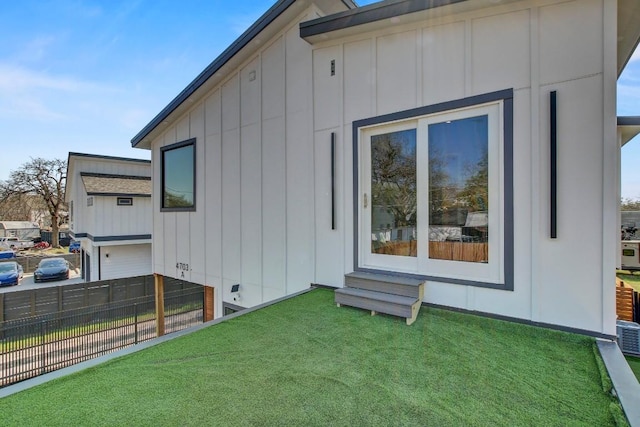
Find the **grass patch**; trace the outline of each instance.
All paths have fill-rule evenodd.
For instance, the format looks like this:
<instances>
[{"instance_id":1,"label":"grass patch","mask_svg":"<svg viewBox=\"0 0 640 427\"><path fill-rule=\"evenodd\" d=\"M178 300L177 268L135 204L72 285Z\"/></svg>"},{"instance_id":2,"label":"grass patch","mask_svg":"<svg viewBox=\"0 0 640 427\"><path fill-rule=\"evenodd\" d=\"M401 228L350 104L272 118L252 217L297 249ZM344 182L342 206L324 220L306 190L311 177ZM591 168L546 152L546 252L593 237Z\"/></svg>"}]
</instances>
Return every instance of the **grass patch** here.
<instances>
[{"instance_id":1,"label":"grass patch","mask_svg":"<svg viewBox=\"0 0 640 427\"><path fill-rule=\"evenodd\" d=\"M431 308L423 308L416 322L408 328L402 319L385 316L371 317L367 311L334 306L332 291L320 289L55 381L0 400L0 426L66 425L238 425L513 425L616 425L609 405L617 403L603 388L591 338Z\"/></svg>"},{"instance_id":2,"label":"grass patch","mask_svg":"<svg viewBox=\"0 0 640 427\"><path fill-rule=\"evenodd\" d=\"M629 356L625 356L626 359L633 372L638 380L639 382L640 380L640 357Z\"/></svg>"},{"instance_id":3,"label":"grass patch","mask_svg":"<svg viewBox=\"0 0 640 427\"><path fill-rule=\"evenodd\" d=\"M636 291L640 292L640 271L618 270L616 274L618 278L622 280L628 285L634 288Z\"/></svg>"}]
</instances>

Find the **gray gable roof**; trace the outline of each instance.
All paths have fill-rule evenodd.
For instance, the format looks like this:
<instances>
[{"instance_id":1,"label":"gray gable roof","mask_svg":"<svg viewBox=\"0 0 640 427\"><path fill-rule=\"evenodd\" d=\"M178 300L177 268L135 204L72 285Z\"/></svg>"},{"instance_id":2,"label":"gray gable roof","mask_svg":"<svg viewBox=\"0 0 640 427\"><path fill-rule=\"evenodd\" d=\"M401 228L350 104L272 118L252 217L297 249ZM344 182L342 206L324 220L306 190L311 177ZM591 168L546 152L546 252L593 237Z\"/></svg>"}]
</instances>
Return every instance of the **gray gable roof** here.
<instances>
[{"instance_id":1,"label":"gray gable roof","mask_svg":"<svg viewBox=\"0 0 640 427\"><path fill-rule=\"evenodd\" d=\"M82 180L88 195L144 197L150 197L152 189L151 177L136 176L116 175L89 173L81 173Z\"/></svg>"}]
</instances>

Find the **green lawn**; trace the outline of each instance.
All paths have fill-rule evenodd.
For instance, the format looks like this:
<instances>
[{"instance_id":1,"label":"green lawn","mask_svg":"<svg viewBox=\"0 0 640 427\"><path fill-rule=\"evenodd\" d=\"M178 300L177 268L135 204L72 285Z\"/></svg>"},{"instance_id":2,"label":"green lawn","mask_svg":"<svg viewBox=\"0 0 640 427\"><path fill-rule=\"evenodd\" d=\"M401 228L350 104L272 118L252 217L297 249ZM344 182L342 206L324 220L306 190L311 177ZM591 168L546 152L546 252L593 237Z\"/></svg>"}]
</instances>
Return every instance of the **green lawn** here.
<instances>
[{"instance_id":1,"label":"green lawn","mask_svg":"<svg viewBox=\"0 0 640 427\"><path fill-rule=\"evenodd\" d=\"M100 426L276 425L281 426L492 425L524 426L615 425L612 413L620 413L616 402L606 390L609 378L602 378L594 340L580 336L425 307L412 327L401 319L385 316L371 317L367 311L334 306L332 291L318 289L303 295L86 370L0 400L0 426Z\"/></svg>"},{"instance_id":2,"label":"green lawn","mask_svg":"<svg viewBox=\"0 0 640 427\"><path fill-rule=\"evenodd\" d=\"M639 381L640 381L640 357L626 356L627 361L632 370Z\"/></svg>"},{"instance_id":3,"label":"green lawn","mask_svg":"<svg viewBox=\"0 0 640 427\"><path fill-rule=\"evenodd\" d=\"M625 270L619 270L617 273L617 277L624 281L628 285L632 286L636 291L640 292L640 271L636 272L633 272Z\"/></svg>"}]
</instances>

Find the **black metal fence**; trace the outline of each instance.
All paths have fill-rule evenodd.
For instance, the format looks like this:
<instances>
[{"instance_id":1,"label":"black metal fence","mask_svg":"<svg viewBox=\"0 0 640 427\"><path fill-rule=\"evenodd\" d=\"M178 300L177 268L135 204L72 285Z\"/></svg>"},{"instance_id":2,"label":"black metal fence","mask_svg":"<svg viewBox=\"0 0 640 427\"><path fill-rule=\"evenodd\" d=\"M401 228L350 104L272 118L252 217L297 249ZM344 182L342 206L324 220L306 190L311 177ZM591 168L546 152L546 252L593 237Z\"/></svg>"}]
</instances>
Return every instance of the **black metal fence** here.
<instances>
[{"instance_id":1,"label":"black metal fence","mask_svg":"<svg viewBox=\"0 0 640 427\"><path fill-rule=\"evenodd\" d=\"M155 310L155 301L153 296L146 296L127 301L71 310L10 321L0 323L0 387L5 386L106 354L156 337ZM170 333L203 322L204 288L200 287L177 291L165 294L165 333Z\"/></svg>"}]
</instances>

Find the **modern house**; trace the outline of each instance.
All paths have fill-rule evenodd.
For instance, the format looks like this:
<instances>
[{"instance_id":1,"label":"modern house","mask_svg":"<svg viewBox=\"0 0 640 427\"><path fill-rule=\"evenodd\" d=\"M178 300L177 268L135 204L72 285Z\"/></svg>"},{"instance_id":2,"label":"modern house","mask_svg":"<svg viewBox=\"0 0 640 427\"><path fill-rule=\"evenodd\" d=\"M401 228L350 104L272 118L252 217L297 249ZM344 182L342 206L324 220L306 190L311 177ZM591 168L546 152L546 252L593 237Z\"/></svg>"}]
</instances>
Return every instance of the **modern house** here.
<instances>
[{"instance_id":1,"label":"modern house","mask_svg":"<svg viewBox=\"0 0 640 427\"><path fill-rule=\"evenodd\" d=\"M307 288L312 283L342 288L348 275L359 271L427 281L423 299L426 303L598 335L615 336L615 274L620 232L619 211L620 147L640 131L638 118L616 118L616 81L640 39L640 2L633 0L393 0L360 7L348 0L279 0L132 139L132 145L152 152L153 184L153 271L158 277L175 277L212 288L216 317L226 305L249 307Z\"/></svg>"},{"instance_id":2,"label":"modern house","mask_svg":"<svg viewBox=\"0 0 640 427\"><path fill-rule=\"evenodd\" d=\"M144 160L78 153L69 153L68 160L65 200L69 207L69 232L72 238L81 241L81 263L82 277L87 281L103 280L151 274L151 165L149 160Z\"/></svg>"}]
</instances>

